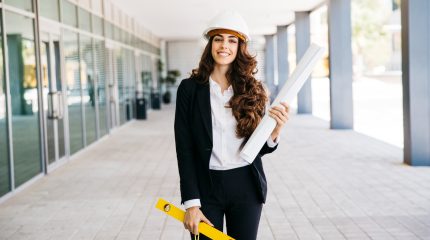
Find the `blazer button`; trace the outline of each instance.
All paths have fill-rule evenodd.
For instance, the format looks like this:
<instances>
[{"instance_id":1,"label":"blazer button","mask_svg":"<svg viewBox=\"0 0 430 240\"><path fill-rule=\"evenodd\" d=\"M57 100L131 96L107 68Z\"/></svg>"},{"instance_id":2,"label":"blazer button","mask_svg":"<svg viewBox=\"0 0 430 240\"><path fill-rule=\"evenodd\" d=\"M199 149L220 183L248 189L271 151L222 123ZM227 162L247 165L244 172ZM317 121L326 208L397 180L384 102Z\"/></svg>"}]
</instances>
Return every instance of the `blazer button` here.
<instances>
[{"instance_id":1,"label":"blazer button","mask_svg":"<svg viewBox=\"0 0 430 240\"><path fill-rule=\"evenodd\" d=\"M206 151L211 151L213 149L211 148L205 148Z\"/></svg>"}]
</instances>

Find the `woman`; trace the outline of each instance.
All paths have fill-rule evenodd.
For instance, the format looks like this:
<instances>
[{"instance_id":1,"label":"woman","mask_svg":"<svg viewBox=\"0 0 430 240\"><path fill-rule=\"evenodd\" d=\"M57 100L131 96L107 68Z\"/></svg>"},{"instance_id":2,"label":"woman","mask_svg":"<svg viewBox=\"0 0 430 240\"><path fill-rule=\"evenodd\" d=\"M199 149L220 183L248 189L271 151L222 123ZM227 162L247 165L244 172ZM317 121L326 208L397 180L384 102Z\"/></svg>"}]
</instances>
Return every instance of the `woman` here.
<instances>
[{"instance_id":1,"label":"woman","mask_svg":"<svg viewBox=\"0 0 430 240\"><path fill-rule=\"evenodd\" d=\"M175 136L178 165L180 177L181 197L186 209L184 227L193 234L198 234L198 224L202 221L222 231L224 214L226 218L227 235L239 240L256 239L262 206L266 198L267 186L261 160L264 154L273 152L277 147L280 131L288 119L288 107L285 102L268 110L269 115L276 120L277 124L271 135L251 165L239 157L239 152L251 135L264 115L268 101L268 95L261 83L254 78L256 71L256 59L248 53L247 46L249 36L246 24L237 13L228 12L218 16L204 34L208 41L197 69L193 70L190 78L183 80L178 88L175 118Z\"/></svg>"}]
</instances>

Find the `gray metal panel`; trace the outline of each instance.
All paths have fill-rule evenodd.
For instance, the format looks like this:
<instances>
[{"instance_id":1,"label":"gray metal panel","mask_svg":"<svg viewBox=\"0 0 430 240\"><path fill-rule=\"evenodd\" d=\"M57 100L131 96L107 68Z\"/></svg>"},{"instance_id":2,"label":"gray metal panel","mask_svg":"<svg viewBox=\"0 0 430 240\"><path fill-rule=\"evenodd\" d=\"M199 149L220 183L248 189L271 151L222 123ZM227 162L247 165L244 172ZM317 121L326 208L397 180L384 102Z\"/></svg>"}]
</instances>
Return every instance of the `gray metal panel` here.
<instances>
[{"instance_id":1,"label":"gray metal panel","mask_svg":"<svg viewBox=\"0 0 430 240\"><path fill-rule=\"evenodd\" d=\"M328 18L329 40L330 72L330 110L331 118L330 125L332 129L353 129L353 108L352 85L352 60L351 37L351 5L350 0L330 0L328 3Z\"/></svg>"},{"instance_id":2,"label":"gray metal panel","mask_svg":"<svg viewBox=\"0 0 430 240\"><path fill-rule=\"evenodd\" d=\"M277 47L278 69L278 82L276 91L276 95L277 95L280 88L284 85L287 80L289 76L288 50L288 26L278 26L277 29Z\"/></svg>"},{"instance_id":3,"label":"gray metal panel","mask_svg":"<svg viewBox=\"0 0 430 240\"><path fill-rule=\"evenodd\" d=\"M35 13L35 18L33 22L34 26L34 34L36 61L37 88L38 98L38 108L39 130L40 146L41 152L40 150L40 155L42 170L44 174L48 174L48 159L47 155L48 151L47 132L46 128L47 128L44 115L43 88L42 75L41 62L40 43L39 6L39 0L33 0L32 2Z\"/></svg>"},{"instance_id":4,"label":"gray metal panel","mask_svg":"<svg viewBox=\"0 0 430 240\"><path fill-rule=\"evenodd\" d=\"M271 102L273 101L276 96L276 87L274 83L275 81L275 70L276 72L275 65L275 36L273 35L265 35L266 46L265 47L265 83L269 90L271 94L270 93Z\"/></svg>"},{"instance_id":5,"label":"gray metal panel","mask_svg":"<svg viewBox=\"0 0 430 240\"><path fill-rule=\"evenodd\" d=\"M430 13L430 1L426 0L421 0L409 1L403 0L401 4L402 40L403 102L404 128L404 163L415 166L430 166Z\"/></svg>"},{"instance_id":6,"label":"gray metal panel","mask_svg":"<svg viewBox=\"0 0 430 240\"><path fill-rule=\"evenodd\" d=\"M8 50L7 37L5 25L5 12L4 8L0 8L0 12L1 14L0 18L1 22L0 21L1 27L2 41L1 41L3 53L2 58L3 56L3 64L4 78L6 101L6 113L7 135L8 152L9 168L9 182L10 180L9 190L12 191L15 189L15 177L13 148L12 117L12 106L11 102L12 102L10 91L10 87L9 64L9 55Z\"/></svg>"},{"instance_id":7,"label":"gray metal panel","mask_svg":"<svg viewBox=\"0 0 430 240\"><path fill-rule=\"evenodd\" d=\"M307 49L310 45L310 12L296 12L295 15L296 39L296 61L298 62L302 57ZM302 114L312 114L312 96L311 83L311 79L308 80L303 86L298 95L298 108L297 113Z\"/></svg>"}]
</instances>

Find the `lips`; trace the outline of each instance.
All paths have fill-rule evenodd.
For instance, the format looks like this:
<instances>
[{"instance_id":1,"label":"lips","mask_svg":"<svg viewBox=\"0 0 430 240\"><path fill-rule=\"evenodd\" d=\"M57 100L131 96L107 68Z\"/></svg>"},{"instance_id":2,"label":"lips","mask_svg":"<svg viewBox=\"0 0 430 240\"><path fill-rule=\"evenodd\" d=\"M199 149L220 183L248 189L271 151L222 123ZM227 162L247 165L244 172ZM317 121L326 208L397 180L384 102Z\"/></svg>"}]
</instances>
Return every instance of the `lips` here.
<instances>
[{"instance_id":1,"label":"lips","mask_svg":"<svg viewBox=\"0 0 430 240\"><path fill-rule=\"evenodd\" d=\"M231 55L230 54L226 52L218 52L217 54L223 57L227 57Z\"/></svg>"}]
</instances>

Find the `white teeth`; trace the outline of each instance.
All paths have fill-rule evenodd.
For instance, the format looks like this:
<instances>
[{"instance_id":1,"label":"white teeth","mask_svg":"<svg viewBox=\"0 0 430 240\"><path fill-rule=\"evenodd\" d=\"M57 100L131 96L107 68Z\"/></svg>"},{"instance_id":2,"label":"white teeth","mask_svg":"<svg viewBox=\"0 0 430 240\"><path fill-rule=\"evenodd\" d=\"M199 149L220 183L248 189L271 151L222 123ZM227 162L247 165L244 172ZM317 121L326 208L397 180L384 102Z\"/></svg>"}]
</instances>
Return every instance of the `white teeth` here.
<instances>
[{"instance_id":1,"label":"white teeth","mask_svg":"<svg viewBox=\"0 0 430 240\"><path fill-rule=\"evenodd\" d=\"M228 53L220 52L218 54L224 57L226 57L230 55Z\"/></svg>"}]
</instances>

